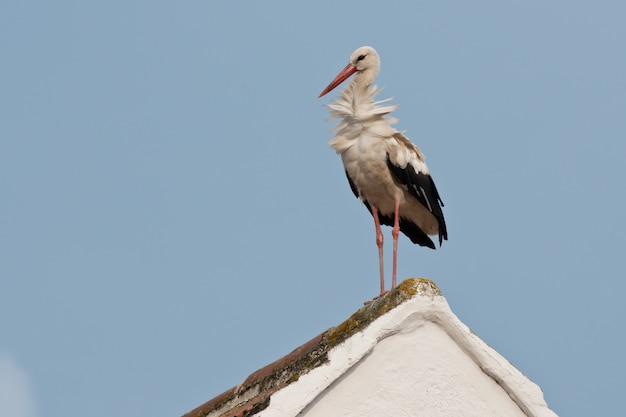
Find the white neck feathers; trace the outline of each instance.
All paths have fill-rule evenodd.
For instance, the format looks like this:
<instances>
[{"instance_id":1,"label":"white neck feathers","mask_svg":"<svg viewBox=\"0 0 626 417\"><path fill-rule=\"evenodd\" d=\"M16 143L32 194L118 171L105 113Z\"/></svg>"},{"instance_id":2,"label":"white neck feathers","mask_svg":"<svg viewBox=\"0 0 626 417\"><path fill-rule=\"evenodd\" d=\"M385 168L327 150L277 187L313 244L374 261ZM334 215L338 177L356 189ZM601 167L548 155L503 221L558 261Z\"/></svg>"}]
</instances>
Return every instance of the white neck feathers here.
<instances>
[{"instance_id":1,"label":"white neck feathers","mask_svg":"<svg viewBox=\"0 0 626 417\"><path fill-rule=\"evenodd\" d=\"M374 102L374 96L381 90L377 87L358 76L367 74L358 74L342 92L340 96L327 105L331 115L328 121L339 119L341 120L332 130L336 135L336 139L341 136L347 139L353 139L357 137L365 130L370 130L372 134L383 136L392 136L397 130L389 126L397 121L394 117L384 117L396 109L397 105L380 106L381 104L389 102L392 98Z\"/></svg>"}]
</instances>

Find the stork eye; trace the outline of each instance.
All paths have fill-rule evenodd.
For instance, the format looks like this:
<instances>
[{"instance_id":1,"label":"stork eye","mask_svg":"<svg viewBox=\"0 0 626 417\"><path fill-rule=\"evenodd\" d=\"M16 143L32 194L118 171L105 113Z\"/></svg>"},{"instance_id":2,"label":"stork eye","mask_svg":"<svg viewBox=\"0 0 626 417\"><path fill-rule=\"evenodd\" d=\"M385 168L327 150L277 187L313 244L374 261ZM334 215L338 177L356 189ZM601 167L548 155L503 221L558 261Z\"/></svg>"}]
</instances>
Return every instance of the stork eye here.
<instances>
[{"instance_id":1,"label":"stork eye","mask_svg":"<svg viewBox=\"0 0 626 417\"><path fill-rule=\"evenodd\" d=\"M357 62L362 60L365 59L366 55L361 55L357 58Z\"/></svg>"}]
</instances>

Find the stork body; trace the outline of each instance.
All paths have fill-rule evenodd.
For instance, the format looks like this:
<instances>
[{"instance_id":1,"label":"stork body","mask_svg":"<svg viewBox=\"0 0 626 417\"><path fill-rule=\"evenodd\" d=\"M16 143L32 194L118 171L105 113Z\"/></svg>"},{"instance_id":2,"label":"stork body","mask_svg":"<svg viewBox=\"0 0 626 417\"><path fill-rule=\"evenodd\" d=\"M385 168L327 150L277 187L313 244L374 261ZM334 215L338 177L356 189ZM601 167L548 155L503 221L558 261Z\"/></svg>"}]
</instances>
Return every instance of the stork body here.
<instances>
[{"instance_id":1,"label":"stork body","mask_svg":"<svg viewBox=\"0 0 626 417\"><path fill-rule=\"evenodd\" d=\"M341 156L350 186L355 195L364 203L374 218L379 256L381 294L385 294L383 256L383 236L380 225L392 226L393 246L393 267L391 288L396 287L397 253L397 241L400 230L414 243L436 249L429 235L438 236L440 246L447 237L446 225L441 208L443 204L431 176L422 153L408 138L391 126L396 120L386 115L396 109L396 105L381 105L390 100L374 101L378 88L372 84L380 68L379 56L373 48L366 46L358 49L351 55L349 63L319 96L325 95L353 74L356 74L339 97L328 105L331 118L341 120L333 129L335 136L328 144Z\"/></svg>"}]
</instances>

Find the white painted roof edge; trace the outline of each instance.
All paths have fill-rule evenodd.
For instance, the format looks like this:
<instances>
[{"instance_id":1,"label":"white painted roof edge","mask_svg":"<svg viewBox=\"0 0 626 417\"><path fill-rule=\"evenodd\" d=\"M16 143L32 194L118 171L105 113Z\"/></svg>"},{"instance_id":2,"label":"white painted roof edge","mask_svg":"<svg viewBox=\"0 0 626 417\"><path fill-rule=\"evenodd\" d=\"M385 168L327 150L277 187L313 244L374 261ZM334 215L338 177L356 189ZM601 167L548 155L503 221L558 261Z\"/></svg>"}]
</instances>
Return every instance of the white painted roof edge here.
<instances>
[{"instance_id":1,"label":"white painted roof edge","mask_svg":"<svg viewBox=\"0 0 626 417\"><path fill-rule=\"evenodd\" d=\"M329 353L327 363L318 367L303 375L299 379L273 394L268 407L256 415L264 417L294 417L335 381L372 351L378 342L401 331L406 332L421 326L426 322L434 323L444 330L449 336L483 371L500 385L525 414L531 417L558 417L546 404L541 389L477 336L455 316L443 296L418 291L414 296L381 316L364 329L333 348Z\"/></svg>"}]
</instances>

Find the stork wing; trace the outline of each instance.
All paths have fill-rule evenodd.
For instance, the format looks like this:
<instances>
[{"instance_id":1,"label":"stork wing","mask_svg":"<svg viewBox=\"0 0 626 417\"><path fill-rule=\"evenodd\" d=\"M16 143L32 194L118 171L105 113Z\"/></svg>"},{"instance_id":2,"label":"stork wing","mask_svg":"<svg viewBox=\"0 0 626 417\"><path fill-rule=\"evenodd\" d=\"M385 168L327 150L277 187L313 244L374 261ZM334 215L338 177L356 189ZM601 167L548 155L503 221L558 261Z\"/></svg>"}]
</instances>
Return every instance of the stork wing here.
<instances>
[{"instance_id":1,"label":"stork wing","mask_svg":"<svg viewBox=\"0 0 626 417\"><path fill-rule=\"evenodd\" d=\"M400 230L415 244L419 244L421 246L426 246L435 250L435 245L426 233L425 233L414 223L406 220L401 217L399 221ZM346 171L346 175L351 189L355 196L362 201L372 216L373 216L372 210L370 204L366 201L362 199L356 186ZM378 213L379 220L380 224L394 227L394 221L393 217L388 216Z\"/></svg>"},{"instance_id":2,"label":"stork wing","mask_svg":"<svg viewBox=\"0 0 626 417\"><path fill-rule=\"evenodd\" d=\"M409 157L391 159L389 152L387 155L387 165L397 181L407 187L408 192L413 196L426 208L430 211L437 220L439 227L439 244L448 239L445 221L441 207L444 206L433 180L425 165L423 156L420 150L401 133L397 132L394 136L398 141L405 151L409 153Z\"/></svg>"}]
</instances>

